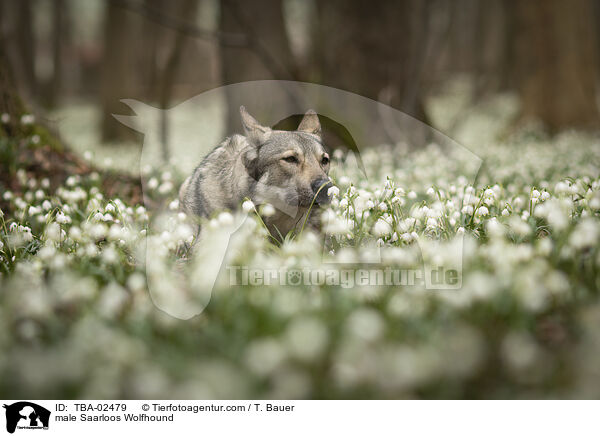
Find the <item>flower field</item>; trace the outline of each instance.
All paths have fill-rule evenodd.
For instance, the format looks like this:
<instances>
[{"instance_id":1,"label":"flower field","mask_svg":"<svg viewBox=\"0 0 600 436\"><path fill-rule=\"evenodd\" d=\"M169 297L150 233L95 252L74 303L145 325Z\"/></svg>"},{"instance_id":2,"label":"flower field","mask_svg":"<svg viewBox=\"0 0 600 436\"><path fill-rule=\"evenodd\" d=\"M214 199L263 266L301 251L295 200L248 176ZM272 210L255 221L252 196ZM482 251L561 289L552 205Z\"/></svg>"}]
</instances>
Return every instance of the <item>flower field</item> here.
<instances>
[{"instance_id":1,"label":"flower field","mask_svg":"<svg viewBox=\"0 0 600 436\"><path fill-rule=\"evenodd\" d=\"M99 172L69 177L56 187L47 179L38 180L22 168L14 168L18 189L1 191L0 232L0 396L18 398L465 398L597 398L600 381L600 143L597 138L569 132L552 139L526 132L501 142L492 142L474 151L484 162L476 180L470 180L460 159L445 159L444 151L434 144L417 151L399 145L367 150L361 154L369 177L350 165L343 152L333 155L334 201L321 211L326 238L307 229L279 244L271 242L252 205L244 207L250 218L240 231L244 237L230 244L227 261L236 265L260 268L315 269L327 261L335 268L362 268L369 264L374 249L380 250L382 267L422 269L424 261L444 265L462 257L462 288L453 290L431 290L420 284L392 286L365 284L231 285L229 273L223 268L203 313L187 321L174 318L156 308L147 289L150 281L161 299L182 287L176 267L182 242L192 242L195 231L177 211L177 189L185 176L174 169L144 171L146 194L162 211L104 194ZM225 211L202 225L209 234L232 225L236 217ZM184 274L202 274L202 261ZM360 244L372 240L371 250Z\"/></svg>"}]
</instances>

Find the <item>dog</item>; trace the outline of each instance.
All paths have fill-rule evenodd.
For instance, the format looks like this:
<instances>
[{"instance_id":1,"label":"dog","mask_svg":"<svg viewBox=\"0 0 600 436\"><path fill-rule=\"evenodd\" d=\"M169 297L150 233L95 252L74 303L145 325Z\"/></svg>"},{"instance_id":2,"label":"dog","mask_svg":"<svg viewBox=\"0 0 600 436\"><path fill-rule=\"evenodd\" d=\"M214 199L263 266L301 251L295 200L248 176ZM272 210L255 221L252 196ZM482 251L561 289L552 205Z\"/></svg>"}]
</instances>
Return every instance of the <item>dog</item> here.
<instances>
[{"instance_id":1,"label":"dog","mask_svg":"<svg viewBox=\"0 0 600 436\"><path fill-rule=\"evenodd\" d=\"M237 209L247 198L257 206L268 203L275 208L261 217L271 235L281 240L292 231L298 231L311 216L310 224L315 227L315 210L331 201L328 191L332 184L329 178L330 158L323 145L319 117L313 110L306 111L296 131L275 130L262 125L241 106L240 113L245 135L234 135L227 138L208 154L181 186L179 194L180 209L188 215L196 217L209 217L220 211Z\"/></svg>"}]
</instances>

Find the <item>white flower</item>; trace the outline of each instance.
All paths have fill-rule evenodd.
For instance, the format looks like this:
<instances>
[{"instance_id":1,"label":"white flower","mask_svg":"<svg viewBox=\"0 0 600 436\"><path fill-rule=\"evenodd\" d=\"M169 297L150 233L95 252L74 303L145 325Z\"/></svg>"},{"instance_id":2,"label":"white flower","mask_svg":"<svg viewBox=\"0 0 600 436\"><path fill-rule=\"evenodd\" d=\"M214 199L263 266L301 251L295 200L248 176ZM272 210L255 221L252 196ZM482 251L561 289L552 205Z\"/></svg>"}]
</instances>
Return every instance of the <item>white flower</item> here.
<instances>
[{"instance_id":1,"label":"white flower","mask_svg":"<svg viewBox=\"0 0 600 436\"><path fill-rule=\"evenodd\" d=\"M245 213L249 213L255 209L255 206L253 202L249 200L245 200L242 205L242 209Z\"/></svg>"},{"instance_id":2,"label":"white flower","mask_svg":"<svg viewBox=\"0 0 600 436\"><path fill-rule=\"evenodd\" d=\"M29 242L33 240L33 234L31 233L31 229L27 228L26 228L24 232L22 234L23 239L25 242ZM61 232L64 238L64 231Z\"/></svg>"},{"instance_id":3,"label":"white flower","mask_svg":"<svg viewBox=\"0 0 600 436\"><path fill-rule=\"evenodd\" d=\"M436 219L434 218L428 218L426 222L426 226L430 228L432 228L437 227L438 223Z\"/></svg>"},{"instance_id":4,"label":"white flower","mask_svg":"<svg viewBox=\"0 0 600 436\"><path fill-rule=\"evenodd\" d=\"M80 228L76 226L74 226L69 229L69 237L74 240L76 241L80 241L82 236L82 233Z\"/></svg>"},{"instance_id":5,"label":"white flower","mask_svg":"<svg viewBox=\"0 0 600 436\"><path fill-rule=\"evenodd\" d=\"M67 216L61 211L59 211L56 215L56 222L60 224L67 224L71 223L71 218Z\"/></svg>"},{"instance_id":6,"label":"white flower","mask_svg":"<svg viewBox=\"0 0 600 436\"><path fill-rule=\"evenodd\" d=\"M117 263L118 259L118 254L114 247L110 246L109 246L102 251L102 257L103 261L109 264Z\"/></svg>"},{"instance_id":7,"label":"white flower","mask_svg":"<svg viewBox=\"0 0 600 436\"><path fill-rule=\"evenodd\" d=\"M21 116L21 124L26 125L30 125L34 123L35 119L34 115L30 114L25 114Z\"/></svg>"},{"instance_id":8,"label":"white flower","mask_svg":"<svg viewBox=\"0 0 600 436\"><path fill-rule=\"evenodd\" d=\"M435 191L433 187L431 187L427 189L427 192L426 190L427 195L431 196L435 196Z\"/></svg>"},{"instance_id":9,"label":"white flower","mask_svg":"<svg viewBox=\"0 0 600 436\"><path fill-rule=\"evenodd\" d=\"M489 215L489 211L487 207L485 206L481 206L477 209L477 213L476 211L477 216L481 217Z\"/></svg>"},{"instance_id":10,"label":"white flower","mask_svg":"<svg viewBox=\"0 0 600 436\"><path fill-rule=\"evenodd\" d=\"M29 216L33 216L38 214L41 213L42 210L41 207L30 206L28 212Z\"/></svg>"},{"instance_id":11,"label":"white flower","mask_svg":"<svg viewBox=\"0 0 600 436\"><path fill-rule=\"evenodd\" d=\"M472 215L474 210L473 206L469 205L467 205L463 207L461 211L464 215Z\"/></svg>"},{"instance_id":12,"label":"white flower","mask_svg":"<svg viewBox=\"0 0 600 436\"><path fill-rule=\"evenodd\" d=\"M49 245L45 245L38 251L37 256L44 261L48 261L53 258L56 254L56 249L54 245L52 244L47 244Z\"/></svg>"},{"instance_id":13,"label":"white flower","mask_svg":"<svg viewBox=\"0 0 600 436\"><path fill-rule=\"evenodd\" d=\"M147 185L150 190L153 190L157 188L159 184L159 181L154 177L153 177L148 181L148 185Z\"/></svg>"},{"instance_id":14,"label":"white flower","mask_svg":"<svg viewBox=\"0 0 600 436\"><path fill-rule=\"evenodd\" d=\"M69 176L66 181L65 184L70 187L76 186L75 185L79 182L78 177L74 176Z\"/></svg>"},{"instance_id":15,"label":"white flower","mask_svg":"<svg viewBox=\"0 0 600 436\"><path fill-rule=\"evenodd\" d=\"M272 205L268 203L262 207L262 215L266 217L270 217L274 215L276 212L275 208Z\"/></svg>"},{"instance_id":16,"label":"white flower","mask_svg":"<svg viewBox=\"0 0 600 436\"><path fill-rule=\"evenodd\" d=\"M417 196L416 192L411 190L408 194L409 195L407 195L409 199L416 199L417 197Z\"/></svg>"},{"instance_id":17,"label":"white flower","mask_svg":"<svg viewBox=\"0 0 600 436\"><path fill-rule=\"evenodd\" d=\"M408 243L412 242L413 241L413 237L411 233L405 232L400 237L403 242Z\"/></svg>"},{"instance_id":18,"label":"white flower","mask_svg":"<svg viewBox=\"0 0 600 436\"><path fill-rule=\"evenodd\" d=\"M164 195L165 194L169 193L173 188L174 187L172 182L168 181L166 181L159 186L158 191L159 193Z\"/></svg>"},{"instance_id":19,"label":"white flower","mask_svg":"<svg viewBox=\"0 0 600 436\"><path fill-rule=\"evenodd\" d=\"M562 181L556 184L554 189L557 194L570 194L571 192L571 188L566 182Z\"/></svg>"},{"instance_id":20,"label":"white flower","mask_svg":"<svg viewBox=\"0 0 600 436\"><path fill-rule=\"evenodd\" d=\"M382 219L379 219L375 224L373 227L373 233L378 236L383 236L391 233L391 228L389 223Z\"/></svg>"},{"instance_id":21,"label":"white flower","mask_svg":"<svg viewBox=\"0 0 600 436\"><path fill-rule=\"evenodd\" d=\"M536 189L534 189L531 194L532 199L533 198L537 198L536 199L540 197L541 193Z\"/></svg>"},{"instance_id":22,"label":"white flower","mask_svg":"<svg viewBox=\"0 0 600 436\"><path fill-rule=\"evenodd\" d=\"M333 186L329 188L326 195L335 197L339 196L339 192L340 192L338 187L334 186Z\"/></svg>"},{"instance_id":23,"label":"white flower","mask_svg":"<svg viewBox=\"0 0 600 436\"><path fill-rule=\"evenodd\" d=\"M381 202L378 206L379 210L383 212L387 211L388 209L387 204L385 202Z\"/></svg>"},{"instance_id":24,"label":"white flower","mask_svg":"<svg viewBox=\"0 0 600 436\"><path fill-rule=\"evenodd\" d=\"M516 197L513 201L513 206L514 204L515 208L521 208L523 204L523 199L520 197Z\"/></svg>"},{"instance_id":25,"label":"white flower","mask_svg":"<svg viewBox=\"0 0 600 436\"><path fill-rule=\"evenodd\" d=\"M600 236L600 229L597 221L591 218L586 218L581 221L569 237L569 241L572 246L577 249L583 249L596 246L597 243Z\"/></svg>"},{"instance_id":26,"label":"white flower","mask_svg":"<svg viewBox=\"0 0 600 436\"><path fill-rule=\"evenodd\" d=\"M179 200L177 199L175 199L169 203L169 210L174 211L178 210L179 208Z\"/></svg>"},{"instance_id":27,"label":"white flower","mask_svg":"<svg viewBox=\"0 0 600 436\"><path fill-rule=\"evenodd\" d=\"M120 239L123 235L123 228L117 224L113 224L109 229L108 234L108 239L115 241L116 240Z\"/></svg>"},{"instance_id":28,"label":"white flower","mask_svg":"<svg viewBox=\"0 0 600 436\"><path fill-rule=\"evenodd\" d=\"M46 235L48 239L54 242L61 242L63 238L63 235L66 234L59 226L57 223L51 223L47 226L46 231Z\"/></svg>"},{"instance_id":29,"label":"white flower","mask_svg":"<svg viewBox=\"0 0 600 436\"><path fill-rule=\"evenodd\" d=\"M499 223L495 217L487 221L486 225L486 229L488 233L492 236L498 237L503 236L504 232L504 227Z\"/></svg>"},{"instance_id":30,"label":"white flower","mask_svg":"<svg viewBox=\"0 0 600 436\"><path fill-rule=\"evenodd\" d=\"M368 341L373 341L378 339L383 333L385 324L381 314L373 309L362 308L354 311L349 317L347 321L347 331L353 336Z\"/></svg>"},{"instance_id":31,"label":"white flower","mask_svg":"<svg viewBox=\"0 0 600 436\"><path fill-rule=\"evenodd\" d=\"M230 212L224 211L225 212L221 212L218 216L217 219L221 225L226 226L230 226L234 224L234 218L232 214Z\"/></svg>"},{"instance_id":32,"label":"white flower","mask_svg":"<svg viewBox=\"0 0 600 436\"><path fill-rule=\"evenodd\" d=\"M107 232L107 227L103 224L99 223L93 225L87 229L87 233L94 239L96 240L101 239L105 237Z\"/></svg>"},{"instance_id":33,"label":"white flower","mask_svg":"<svg viewBox=\"0 0 600 436\"><path fill-rule=\"evenodd\" d=\"M143 274L139 273L140 272L135 272L128 277L127 284L128 288L135 291L139 291L144 290L144 289L146 285L146 280Z\"/></svg>"}]
</instances>

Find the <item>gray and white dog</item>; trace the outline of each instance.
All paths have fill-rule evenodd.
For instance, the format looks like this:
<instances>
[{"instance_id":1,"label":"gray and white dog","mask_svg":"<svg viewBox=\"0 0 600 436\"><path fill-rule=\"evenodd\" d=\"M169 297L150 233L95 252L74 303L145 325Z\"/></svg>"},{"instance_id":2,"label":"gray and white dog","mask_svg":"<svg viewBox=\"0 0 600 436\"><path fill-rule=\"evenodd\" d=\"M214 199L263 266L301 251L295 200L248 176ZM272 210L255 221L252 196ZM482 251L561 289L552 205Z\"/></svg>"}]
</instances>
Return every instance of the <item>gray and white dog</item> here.
<instances>
[{"instance_id":1,"label":"gray and white dog","mask_svg":"<svg viewBox=\"0 0 600 436\"><path fill-rule=\"evenodd\" d=\"M319 206L329 203L328 188L332 186L328 175L330 159L322 144L320 123L317 114L310 110L305 114L296 131L273 130L260 124L241 106L240 110L245 136L237 135L227 138L204 158L200 164L181 186L179 196L181 210L190 216L209 217L219 211L237 209L246 197L257 205L268 203L275 207L275 212L262 217L273 237L283 237L303 223L307 214Z\"/></svg>"}]
</instances>

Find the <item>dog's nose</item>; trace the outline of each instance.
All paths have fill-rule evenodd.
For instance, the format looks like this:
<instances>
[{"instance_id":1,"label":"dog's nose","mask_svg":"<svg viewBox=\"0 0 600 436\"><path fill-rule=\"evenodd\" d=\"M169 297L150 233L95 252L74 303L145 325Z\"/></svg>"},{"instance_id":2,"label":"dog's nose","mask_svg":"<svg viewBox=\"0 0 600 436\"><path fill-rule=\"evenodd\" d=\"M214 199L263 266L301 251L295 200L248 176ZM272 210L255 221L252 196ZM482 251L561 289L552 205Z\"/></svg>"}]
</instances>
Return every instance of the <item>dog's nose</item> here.
<instances>
[{"instance_id":1,"label":"dog's nose","mask_svg":"<svg viewBox=\"0 0 600 436\"><path fill-rule=\"evenodd\" d=\"M331 186L333 186L331 182L328 178L320 178L314 180L311 185L313 191L316 195L316 204L327 204L332 200L328 195L328 191Z\"/></svg>"}]
</instances>

